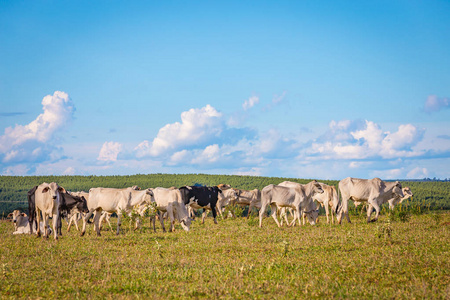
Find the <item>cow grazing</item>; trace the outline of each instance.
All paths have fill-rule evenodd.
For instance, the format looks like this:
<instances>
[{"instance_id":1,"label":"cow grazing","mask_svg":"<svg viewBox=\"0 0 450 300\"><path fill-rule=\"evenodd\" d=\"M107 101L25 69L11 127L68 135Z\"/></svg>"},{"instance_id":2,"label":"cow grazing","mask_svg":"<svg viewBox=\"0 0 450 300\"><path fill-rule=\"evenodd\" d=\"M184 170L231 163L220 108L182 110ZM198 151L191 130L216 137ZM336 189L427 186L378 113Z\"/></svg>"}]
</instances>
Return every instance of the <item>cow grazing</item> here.
<instances>
[{"instance_id":1,"label":"cow grazing","mask_svg":"<svg viewBox=\"0 0 450 300\"><path fill-rule=\"evenodd\" d=\"M334 223L333 212L339 204L339 200L336 188L334 186L330 186L326 184L319 182L324 192L322 193L318 193L314 194L313 199L320 203L325 209L327 219L327 223L329 223L329 215L330 211L329 208L332 207L331 211L332 223ZM300 183L298 183L289 181L285 181L281 183L280 182L279 186L294 187ZM303 214L303 224L305 224L305 214Z\"/></svg>"},{"instance_id":2,"label":"cow grazing","mask_svg":"<svg viewBox=\"0 0 450 300\"><path fill-rule=\"evenodd\" d=\"M156 187L158 188L151 189L153 193L157 211L163 212L167 212L168 218L171 224L170 231L174 231L175 219L179 221L182 227L185 231L189 231L191 220L188 214L186 207L185 202L179 189L168 189L160 187ZM159 215L159 218L164 231L165 231L162 215ZM153 218L153 222L155 221Z\"/></svg>"},{"instance_id":3,"label":"cow grazing","mask_svg":"<svg viewBox=\"0 0 450 300\"><path fill-rule=\"evenodd\" d=\"M351 223L348 212L348 201L349 199L360 202L366 202L369 204L369 208L367 212L367 222L371 222L370 218L373 207L376 211L376 215L372 222L376 221L378 218L380 210L380 206L391 199L404 197L401 184L400 182L385 182L379 178L368 179L362 179L347 177L339 182L339 189L341 196L341 202L339 206L336 210L338 223L340 224L344 215L346 216L348 222Z\"/></svg>"},{"instance_id":4,"label":"cow grazing","mask_svg":"<svg viewBox=\"0 0 450 300\"><path fill-rule=\"evenodd\" d=\"M72 224L74 224L76 228L77 231L79 231L78 225L78 221L83 219L82 217L82 213L77 209L73 209L69 212L68 216L69 222L68 220L68 225L67 232L69 232ZM80 191L76 192L67 192L70 194L74 196L82 197L86 200L86 204L89 198L89 193L83 191Z\"/></svg>"},{"instance_id":5,"label":"cow grazing","mask_svg":"<svg viewBox=\"0 0 450 300\"><path fill-rule=\"evenodd\" d=\"M29 220L28 216L24 213L22 213L18 210L14 210L11 214L7 215L12 217L15 229L16 230L12 233L15 234L30 234ZM41 231L44 231L44 227L43 222L40 222ZM48 228L49 232L50 235L52 231L51 228ZM35 231L36 231L36 228L37 227L33 226Z\"/></svg>"},{"instance_id":6,"label":"cow grazing","mask_svg":"<svg viewBox=\"0 0 450 300\"><path fill-rule=\"evenodd\" d=\"M81 235L85 235L86 223L92 214L94 214L94 229L100 237L100 229L99 222L102 212L105 211L111 213L116 213L118 217L117 224L117 236L120 232L120 221L122 212L128 213L134 206L139 205L145 202L149 205L153 200L153 194L150 189L142 190L135 190L132 188L117 189L113 188L91 188L89 192L89 198L88 203L89 213L85 216Z\"/></svg>"},{"instance_id":7,"label":"cow grazing","mask_svg":"<svg viewBox=\"0 0 450 300\"><path fill-rule=\"evenodd\" d=\"M285 207L290 207L294 209L294 219L290 225L294 225L297 218L300 225L300 215L301 211L305 212L311 225L314 225L318 214L318 212L312 198L317 193L323 193L323 190L320 184L316 181L311 181L310 183L303 185L299 184L295 187L289 187L279 186L271 184L263 188L261 192L261 208L259 214L259 227L262 227L262 221L266 208L270 205L272 211L271 214L277 225L281 228L281 226L277 218L278 209Z\"/></svg>"},{"instance_id":8,"label":"cow grazing","mask_svg":"<svg viewBox=\"0 0 450 300\"><path fill-rule=\"evenodd\" d=\"M87 206L87 202L84 196L79 197L69 193L61 193L60 202L60 209L59 207L60 214L60 218L58 218L58 222L57 229L59 235L62 235L61 230L62 224L61 219L61 215L64 213L68 215L73 215L77 213L88 213L89 211ZM77 229L78 231L78 227L76 225ZM70 229L68 226L68 231Z\"/></svg>"},{"instance_id":9,"label":"cow grazing","mask_svg":"<svg viewBox=\"0 0 450 300\"><path fill-rule=\"evenodd\" d=\"M205 210L211 210L214 218L214 223L217 224L217 216L216 207L219 196L223 192L216 186L212 187L200 186L186 186L179 188L183 200L185 204L190 206L195 209L203 208L204 212L202 216L202 223L203 225L206 214Z\"/></svg>"},{"instance_id":10,"label":"cow grazing","mask_svg":"<svg viewBox=\"0 0 450 300\"><path fill-rule=\"evenodd\" d=\"M50 183L43 183L38 186L34 193L35 197L35 214L37 223L40 223L41 213L44 225L44 233L43 237L47 239L49 234L48 229L48 221L50 216L52 216L52 223L54 238L56 240L58 239L57 230L57 225L60 213L59 210L60 208L61 194L66 192L64 188L59 186L57 183L54 182ZM40 225L36 230L39 237L41 234ZM30 210L30 216L32 213ZM30 228L30 234L32 231ZM32 221L29 222L31 225Z\"/></svg>"}]
</instances>

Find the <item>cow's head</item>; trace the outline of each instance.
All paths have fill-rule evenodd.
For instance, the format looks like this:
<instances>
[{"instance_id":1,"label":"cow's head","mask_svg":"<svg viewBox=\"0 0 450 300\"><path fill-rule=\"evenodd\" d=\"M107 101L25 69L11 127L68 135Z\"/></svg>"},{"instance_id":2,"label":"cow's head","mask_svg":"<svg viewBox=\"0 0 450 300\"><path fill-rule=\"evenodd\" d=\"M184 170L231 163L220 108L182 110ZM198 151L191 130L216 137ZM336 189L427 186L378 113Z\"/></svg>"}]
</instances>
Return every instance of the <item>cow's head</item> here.
<instances>
[{"instance_id":1,"label":"cow's head","mask_svg":"<svg viewBox=\"0 0 450 300\"><path fill-rule=\"evenodd\" d=\"M49 184L45 184L45 186L42 191L42 193L48 193L49 195L52 199L57 199L57 198L59 195L59 193L66 193L66 190L62 187L60 187L57 183L53 182Z\"/></svg>"},{"instance_id":2,"label":"cow's head","mask_svg":"<svg viewBox=\"0 0 450 300\"><path fill-rule=\"evenodd\" d=\"M183 218L180 222L180 223L182 227L185 231L189 231L191 223L191 218L189 217L185 217L187 218Z\"/></svg>"},{"instance_id":3,"label":"cow's head","mask_svg":"<svg viewBox=\"0 0 450 300\"><path fill-rule=\"evenodd\" d=\"M12 216L13 222L15 227L17 228L17 223L20 223L19 219L23 217L24 217L28 216L24 213L19 211L19 210L15 210L12 212Z\"/></svg>"},{"instance_id":4,"label":"cow's head","mask_svg":"<svg viewBox=\"0 0 450 300\"><path fill-rule=\"evenodd\" d=\"M404 196L401 183L398 181L397 180L394 184L392 191L392 193L394 194L394 198L395 197L403 198Z\"/></svg>"},{"instance_id":5,"label":"cow's head","mask_svg":"<svg viewBox=\"0 0 450 300\"><path fill-rule=\"evenodd\" d=\"M82 197L77 197L79 200L76 206L79 211L79 212L84 213L88 213L89 211L88 207L87 206L87 202L84 196L80 196Z\"/></svg>"},{"instance_id":6,"label":"cow's head","mask_svg":"<svg viewBox=\"0 0 450 300\"><path fill-rule=\"evenodd\" d=\"M315 225L319 214L319 209L316 209L315 204L313 208L313 209L309 211L304 211L304 213L306 216L308 221L311 225Z\"/></svg>"},{"instance_id":7,"label":"cow's head","mask_svg":"<svg viewBox=\"0 0 450 300\"><path fill-rule=\"evenodd\" d=\"M413 194L410 188L408 187L406 187L402 189L404 197L400 200L400 203L402 203L402 201L406 199L414 197L413 196Z\"/></svg>"},{"instance_id":8,"label":"cow's head","mask_svg":"<svg viewBox=\"0 0 450 300\"><path fill-rule=\"evenodd\" d=\"M320 183L315 180L314 180L310 183L312 183L312 193L315 194L320 194L324 193L324 191Z\"/></svg>"}]
</instances>

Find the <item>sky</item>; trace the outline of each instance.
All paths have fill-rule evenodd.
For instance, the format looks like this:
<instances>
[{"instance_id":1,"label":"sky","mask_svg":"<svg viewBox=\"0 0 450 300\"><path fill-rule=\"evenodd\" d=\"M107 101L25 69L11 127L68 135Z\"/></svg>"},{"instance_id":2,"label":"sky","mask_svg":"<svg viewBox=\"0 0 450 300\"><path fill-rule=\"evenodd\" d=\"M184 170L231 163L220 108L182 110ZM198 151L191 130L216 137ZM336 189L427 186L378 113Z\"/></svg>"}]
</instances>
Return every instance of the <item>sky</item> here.
<instances>
[{"instance_id":1,"label":"sky","mask_svg":"<svg viewBox=\"0 0 450 300\"><path fill-rule=\"evenodd\" d=\"M394 179L450 178L450 2L446 1L94 1L4 1L0 1L0 175L122 175L164 173L197 173L327 179L341 179L346 177Z\"/></svg>"}]
</instances>

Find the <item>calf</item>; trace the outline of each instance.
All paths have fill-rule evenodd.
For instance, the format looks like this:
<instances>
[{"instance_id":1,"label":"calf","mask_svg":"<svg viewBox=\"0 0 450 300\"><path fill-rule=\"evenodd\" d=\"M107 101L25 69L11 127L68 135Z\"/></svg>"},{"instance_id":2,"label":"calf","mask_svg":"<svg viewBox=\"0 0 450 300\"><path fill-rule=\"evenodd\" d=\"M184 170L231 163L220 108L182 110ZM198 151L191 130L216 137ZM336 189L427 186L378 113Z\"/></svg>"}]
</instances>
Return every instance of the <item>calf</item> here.
<instances>
[{"instance_id":1,"label":"calf","mask_svg":"<svg viewBox=\"0 0 450 300\"><path fill-rule=\"evenodd\" d=\"M10 215L12 216L15 229L16 230L12 233L15 234L28 234L30 233L29 220L28 216L24 213L22 213L18 210L14 210ZM44 229L44 226L42 222L40 222L41 231L45 230ZM51 235L51 228L48 228L48 229ZM33 226L35 230L37 229Z\"/></svg>"}]
</instances>

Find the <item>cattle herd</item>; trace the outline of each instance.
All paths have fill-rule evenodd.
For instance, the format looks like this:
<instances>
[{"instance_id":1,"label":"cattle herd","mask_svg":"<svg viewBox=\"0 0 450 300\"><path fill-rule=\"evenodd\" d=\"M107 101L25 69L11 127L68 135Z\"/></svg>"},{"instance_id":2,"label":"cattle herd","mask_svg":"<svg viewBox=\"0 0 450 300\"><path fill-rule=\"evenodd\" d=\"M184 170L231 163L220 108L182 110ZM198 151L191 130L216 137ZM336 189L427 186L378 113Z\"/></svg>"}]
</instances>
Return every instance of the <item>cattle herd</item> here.
<instances>
[{"instance_id":1,"label":"cattle herd","mask_svg":"<svg viewBox=\"0 0 450 300\"><path fill-rule=\"evenodd\" d=\"M69 231L73 222L78 231L78 222L81 218L83 224L81 235L85 235L86 225L93 214L94 231L100 236L101 225L104 219L109 223L109 218L112 213L117 213L117 234L119 234L122 214L135 213L142 218L149 209L153 211L150 218L155 231L155 221L158 217L164 232L164 218L170 221L170 231L174 230L175 222L179 222L184 230L189 231L191 220L195 219L195 210L203 208L202 223L210 210L217 225L217 214L223 217L225 207L229 208L229 214L235 217L235 206L248 207L247 219L253 208L259 209L259 227L261 227L267 208L271 207L271 215L278 226L283 226L283 217L288 226L295 226L297 220L301 226L300 216L303 216L303 225L306 217L311 226L317 222L318 214L318 204L324 206L328 224L330 212L334 224L334 212L339 225L344 215L350 223L348 211L348 200L352 200L357 205L364 202L368 204L367 215L367 222L376 221L382 204L388 202L391 209L397 204L413 195L408 187L402 188L400 182L385 182L378 178L368 180L348 177L339 182L338 189L314 180L307 184L285 181L277 185L270 184L262 189L247 190L237 189L225 184L212 187L202 186L185 186L178 188L150 188L142 190L136 186L121 189L111 188L92 188L87 192L70 192L56 183L43 183L32 188L27 194L29 207L28 214L16 210L9 215L13 218L15 230L12 234L34 233L48 237L53 234L55 241L61 233L61 217L67 217ZM371 214L374 208L377 216L371 221ZM288 212L293 216L293 221L288 221ZM140 226L140 218L136 219L136 228ZM49 225L50 216L52 220L52 229ZM281 216L281 222L277 219Z\"/></svg>"}]
</instances>

